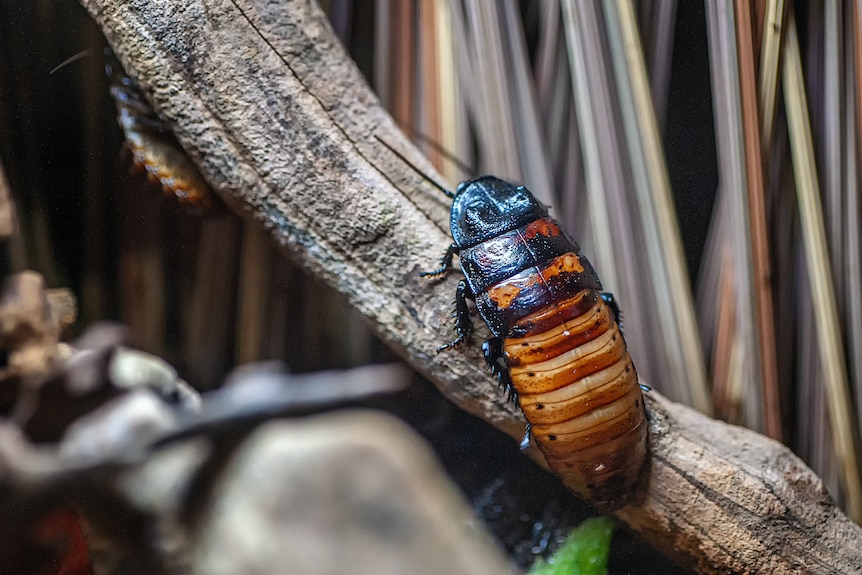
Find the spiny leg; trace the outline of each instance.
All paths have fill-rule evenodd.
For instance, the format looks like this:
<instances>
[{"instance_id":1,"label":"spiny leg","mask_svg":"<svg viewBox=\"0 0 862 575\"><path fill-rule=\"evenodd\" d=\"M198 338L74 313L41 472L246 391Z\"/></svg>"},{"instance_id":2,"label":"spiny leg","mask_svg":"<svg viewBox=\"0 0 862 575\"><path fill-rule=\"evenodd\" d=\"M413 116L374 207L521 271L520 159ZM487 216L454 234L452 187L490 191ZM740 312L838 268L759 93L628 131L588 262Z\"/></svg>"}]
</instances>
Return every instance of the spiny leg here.
<instances>
[{"instance_id":1,"label":"spiny leg","mask_svg":"<svg viewBox=\"0 0 862 575\"><path fill-rule=\"evenodd\" d=\"M528 449L531 442L532 435L531 434L531 423L528 421L526 424L524 436L522 440L519 445L519 449L522 451L526 451Z\"/></svg>"},{"instance_id":2,"label":"spiny leg","mask_svg":"<svg viewBox=\"0 0 862 575\"><path fill-rule=\"evenodd\" d=\"M615 320L619 327L622 333L623 328L623 316L615 296L609 292L602 292L600 295L612 312Z\"/></svg>"},{"instance_id":3,"label":"spiny leg","mask_svg":"<svg viewBox=\"0 0 862 575\"><path fill-rule=\"evenodd\" d=\"M503 342L502 338L496 337L488 339L484 342L482 347L484 357L492 372L498 379L499 385L504 388L509 400L518 405L518 396L517 391L512 382L504 356L502 348ZM519 448L523 451L529 447L531 440L531 425L528 420L526 424L525 433Z\"/></svg>"},{"instance_id":4,"label":"spiny leg","mask_svg":"<svg viewBox=\"0 0 862 575\"><path fill-rule=\"evenodd\" d=\"M454 243L448 247L446 252L441 259L441 267L435 270L427 272L420 272L420 277L432 277L441 275L448 271L452 263L453 257L459 250L457 245Z\"/></svg>"},{"instance_id":5,"label":"spiny leg","mask_svg":"<svg viewBox=\"0 0 862 575\"><path fill-rule=\"evenodd\" d=\"M503 353L503 338L495 337L485 341L482 346L483 354L486 362L491 369L493 374L498 378L499 385L504 388L509 400L518 403L517 391L512 383Z\"/></svg>"},{"instance_id":6,"label":"spiny leg","mask_svg":"<svg viewBox=\"0 0 862 575\"><path fill-rule=\"evenodd\" d=\"M469 314L469 310L466 299L474 297L465 280L459 282L454 301L455 305L455 309L453 316L458 337L453 341L437 348L437 353L456 347L462 343L472 331L472 322Z\"/></svg>"}]
</instances>

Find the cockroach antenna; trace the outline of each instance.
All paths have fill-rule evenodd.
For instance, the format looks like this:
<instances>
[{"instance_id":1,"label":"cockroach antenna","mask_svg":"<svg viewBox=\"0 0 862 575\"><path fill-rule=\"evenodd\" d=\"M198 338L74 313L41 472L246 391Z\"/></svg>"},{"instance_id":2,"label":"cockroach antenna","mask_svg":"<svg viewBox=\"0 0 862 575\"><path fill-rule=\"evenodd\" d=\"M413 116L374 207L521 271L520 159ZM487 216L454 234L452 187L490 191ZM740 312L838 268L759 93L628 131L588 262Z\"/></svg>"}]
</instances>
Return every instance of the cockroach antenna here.
<instances>
[{"instance_id":1,"label":"cockroach antenna","mask_svg":"<svg viewBox=\"0 0 862 575\"><path fill-rule=\"evenodd\" d=\"M49 73L49 76L53 74L57 71L70 64L86 56L90 53L90 49L86 49L79 52L68 58L53 68Z\"/></svg>"},{"instance_id":2,"label":"cockroach antenna","mask_svg":"<svg viewBox=\"0 0 862 575\"><path fill-rule=\"evenodd\" d=\"M375 134L375 138L383 145L402 161L411 168L419 175L444 193L447 197L452 198L456 197L454 193L435 181L423 172L417 167L401 153L396 150L385 141Z\"/></svg>"},{"instance_id":3,"label":"cockroach antenna","mask_svg":"<svg viewBox=\"0 0 862 575\"><path fill-rule=\"evenodd\" d=\"M432 138L409 125L401 124L402 128L406 133L410 134L411 138L421 141L439 153L442 157L450 162L471 178L475 178L477 174L475 168L468 165L445 148Z\"/></svg>"}]
</instances>

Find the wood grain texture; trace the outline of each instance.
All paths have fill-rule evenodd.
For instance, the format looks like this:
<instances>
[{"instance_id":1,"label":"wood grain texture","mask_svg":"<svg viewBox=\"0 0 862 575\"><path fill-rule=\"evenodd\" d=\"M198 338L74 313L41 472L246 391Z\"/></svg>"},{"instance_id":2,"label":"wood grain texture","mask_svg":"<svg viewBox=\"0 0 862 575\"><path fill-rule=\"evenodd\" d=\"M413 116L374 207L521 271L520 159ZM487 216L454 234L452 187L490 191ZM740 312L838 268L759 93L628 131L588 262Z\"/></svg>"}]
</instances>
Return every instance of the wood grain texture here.
<instances>
[{"instance_id":1,"label":"wood grain texture","mask_svg":"<svg viewBox=\"0 0 862 575\"><path fill-rule=\"evenodd\" d=\"M458 405L519 439L524 421L501 396L485 368L476 344L438 357L434 348L451 337L450 304L458 273L435 283L418 278L417 271L432 269L449 242L446 199L376 141L379 136L435 177L433 170L396 129L337 42L317 5L306 0L287 2L203 0L180 3L146 0L81 0L101 26L126 69L138 81L159 112L173 124L177 136L211 185L236 211L259 222L306 268L342 292L387 342ZM652 452L637 502L616 515L673 558L707 573L852 573L862 571L862 531L832 505L819 479L787 449L755 433L711 420L652 393L646 394Z\"/></svg>"}]
</instances>

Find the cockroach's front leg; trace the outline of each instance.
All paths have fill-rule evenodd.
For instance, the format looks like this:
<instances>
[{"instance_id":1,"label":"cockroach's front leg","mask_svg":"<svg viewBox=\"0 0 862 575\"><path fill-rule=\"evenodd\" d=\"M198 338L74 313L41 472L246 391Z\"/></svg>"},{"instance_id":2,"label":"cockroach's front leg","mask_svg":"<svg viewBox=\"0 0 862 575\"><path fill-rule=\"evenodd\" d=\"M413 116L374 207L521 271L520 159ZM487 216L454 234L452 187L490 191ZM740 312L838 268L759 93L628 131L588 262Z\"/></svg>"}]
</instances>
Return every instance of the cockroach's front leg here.
<instances>
[{"instance_id":1,"label":"cockroach's front leg","mask_svg":"<svg viewBox=\"0 0 862 575\"><path fill-rule=\"evenodd\" d=\"M457 245L453 242L448 248L441 260L441 267L435 270L427 272L420 272L420 277L434 277L446 273L452 264L453 257L459 250Z\"/></svg>"}]
</instances>

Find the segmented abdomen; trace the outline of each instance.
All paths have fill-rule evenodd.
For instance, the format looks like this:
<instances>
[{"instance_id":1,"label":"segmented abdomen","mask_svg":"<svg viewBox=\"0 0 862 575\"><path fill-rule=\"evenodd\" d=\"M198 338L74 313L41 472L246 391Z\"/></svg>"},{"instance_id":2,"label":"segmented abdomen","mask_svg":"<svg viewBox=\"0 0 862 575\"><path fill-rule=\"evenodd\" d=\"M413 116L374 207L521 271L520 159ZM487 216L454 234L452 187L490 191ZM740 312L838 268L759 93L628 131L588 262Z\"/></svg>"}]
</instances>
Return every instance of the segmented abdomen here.
<instances>
[{"instance_id":1,"label":"segmented abdomen","mask_svg":"<svg viewBox=\"0 0 862 575\"><path fill-rule=\"evenodd\" d=\"M132 156L135 167L144 171L151 182L160 185L165 194L178 200L181 204L201 208L211 207L213 195L203 178L187 156L173 134L149 104L137 83L126 75L111 51L106 49L106 71L110 84L110 91L117 108L117 118Z\"/></svg>"},{"instance_id":2,"label":"segmented abdomen","mask_svg":"<svg viewBox=\"0 0 862 575\"><path fill-rule=\"evenodd\" d=\"M624 505L636 482L645 458L647 433L642 395L635 370L613 312L595 289L585 289L559 303L548 306L521 319L511 326L503 345L512 383L517 392L521 408L532 427L532 434L551 468L566 485L602 510L612 510Z\"/></svg>"}]
</instances>

